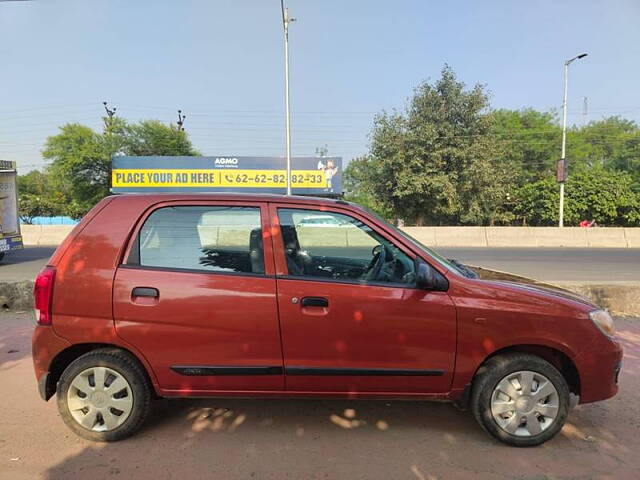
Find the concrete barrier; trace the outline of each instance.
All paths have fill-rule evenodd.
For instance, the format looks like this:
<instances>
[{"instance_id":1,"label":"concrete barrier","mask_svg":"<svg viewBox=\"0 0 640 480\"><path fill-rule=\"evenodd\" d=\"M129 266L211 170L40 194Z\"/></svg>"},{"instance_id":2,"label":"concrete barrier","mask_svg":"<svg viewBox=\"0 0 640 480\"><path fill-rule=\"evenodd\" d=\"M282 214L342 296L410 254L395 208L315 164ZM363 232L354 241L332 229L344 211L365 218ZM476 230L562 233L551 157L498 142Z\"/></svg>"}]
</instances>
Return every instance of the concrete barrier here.
<instances>
[{"instance_id":1,"label":"concrete barrier","mask_svg":"<svg viewBox=\"0 0 640 480\"><path fill-rule=\"evenodd\" d=\"M441 227L405 227L401 230L403 230L408 234L420 242L425 245L432 246L436 246L436 229Z\"/></svg>"},{"instance_id":2,"label":"concrete barrier","mask_svg":"<svg viewBox=\"0 0 640 480\"><path fill-rule=\"evenodd\" d=\"M435 234L436 242L435 246L454 246L452 245L463 247L482 247L487 246L487 239L485 229L484 227L452 227L444 226L444 227L435 227Z\"/></svg>"},{"instance_id":3,"label":"concrete barrier","mask_svg":"<svg viewBox=\"0 0 640 480\"><path fill-rule=\"evenodd\" d=\"M538 247L536 238L530 227L519 227L515 228L511 227L486 227L487 246L500 247L511 247L515 246L522 247Z\"/></svg>"},{"instance_id":4,"label":"concrete barrier","mask_svg":"<svg viewBox=\"0 0 640 480\"><path fill-rule=\"evenodd\" d=\"M619 228L595 228L591 229L583 229L587 231L586 239L587 238L587 247L626 248L628 246L625 234L625 229Z\"/></svg>"},{"instance_id":5,"label":"concrete barrier","mask_svg":"<svg viewBox=\"0 0 640 480\"><path fill-rule=\"evenodd\" d=\"M21 232L24 245L45 246L52 246L59 245L73 229L75 225L21 225Z\"/></svg>"},{"instance_id":6,"label":"concrete barrier","mask_svg":"<svg viewBox=\"0 0 640 480\"><path fill-rule=\"evenodd\" d=\"M588 247L587 236L587 229L578 227L566 227L561 229L557 227L531 227L530 230L536 241L536 246L541 247Z\"/></svg>"},{"instance_id":7,"label":"concrete barrier","mask_svg":"<svg viewBox=\"0 0 640 480\"><path fill-rule=\"evenodd\" d=\"M561 229L557 227L457 227L447 226L439 227L428 226L424 227L406 227L402 229L425 245L437 247L568 247L591 248L640 248L640 228L622 228L604 227L592 228L566 227ZM300 231L300 238L308 242L321 242L322 245L341 246L347 245L358 246L369 244L360 232L353 232L351 228L343 227L302 227ZM74 227L69 225L25 225L21 227L24 244L37 246L58 245ZM216 243L223 238L236 244L241 244L246 241L247 233L244 228L230 227L220 228L213 226L198 227L204 239ZM317 235L315 228L322 228L322 235Z\"/></svg>"},{"instance_id":8,"label":"concrete barrier","mask_svg":"<svg viewBox=\"0 0 640 480\"><path fill-rule=\"evenodd\" d=\"M625 234L625 238L627 243L627 248L640 248L640 228L625 228L624 230Z\"/></svg>"}]
</instances>

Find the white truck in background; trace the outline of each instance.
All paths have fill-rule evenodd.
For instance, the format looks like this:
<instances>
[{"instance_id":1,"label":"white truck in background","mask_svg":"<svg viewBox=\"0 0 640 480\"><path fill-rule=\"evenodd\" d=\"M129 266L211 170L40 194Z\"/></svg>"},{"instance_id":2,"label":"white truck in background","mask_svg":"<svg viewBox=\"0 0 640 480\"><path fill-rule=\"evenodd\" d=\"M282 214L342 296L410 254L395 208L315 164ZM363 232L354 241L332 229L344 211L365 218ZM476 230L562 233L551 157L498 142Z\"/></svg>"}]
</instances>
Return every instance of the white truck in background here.
<instances>
[{"instance_id":1,"label":"white truck in background","mask_svg":"<svg viewBox=\"0 0 640 480\"><path fill-rule=\"evenodd\" d=\"M20 229L20 224L18 214L18 202L16 162L12 161L0 160L0 261L3 258L6 252L23 248L23 244Z\"/></svg>"}]
</instances>

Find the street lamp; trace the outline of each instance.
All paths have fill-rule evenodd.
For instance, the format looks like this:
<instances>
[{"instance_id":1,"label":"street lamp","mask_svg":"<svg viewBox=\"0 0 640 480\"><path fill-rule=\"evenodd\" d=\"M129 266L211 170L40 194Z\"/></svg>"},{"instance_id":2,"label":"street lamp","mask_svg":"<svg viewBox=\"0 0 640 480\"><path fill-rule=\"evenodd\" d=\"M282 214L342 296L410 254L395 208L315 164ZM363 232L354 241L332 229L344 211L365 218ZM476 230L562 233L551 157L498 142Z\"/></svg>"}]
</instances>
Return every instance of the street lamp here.
<instances>
[{"instance_id":1,"label":"street lamp","mask_svg":"<svg viewBox=\"0 0 640 480\"><path fill-rule=\"evenodd\" d=\"M281 0L282 19L283 23L284 33L285 63L285 98L286 120L286 194L291 196L291 145L290 122L289 88L289 58L288 35L288 27L290 22L295 21L295 19L289 17L288 8L284 8L284 0Z\"/></svg>"},{"instance_id":2,"label":"street lamp","mask_svg":"<svg viewBox=\"0 0 640 480\"><path fill-rule=\"evenodd\" d=\"M574 60L585 58L588 54L586 53L582 53L564 62L564 89L563 112L562 148L560 161L558 167L558 180L560 183L559 218L559 227L564 227L564 186L566 179L567 166L566 161L566 135L567 113L568 80L568 67Z\"/></svg>"}]
</instances>

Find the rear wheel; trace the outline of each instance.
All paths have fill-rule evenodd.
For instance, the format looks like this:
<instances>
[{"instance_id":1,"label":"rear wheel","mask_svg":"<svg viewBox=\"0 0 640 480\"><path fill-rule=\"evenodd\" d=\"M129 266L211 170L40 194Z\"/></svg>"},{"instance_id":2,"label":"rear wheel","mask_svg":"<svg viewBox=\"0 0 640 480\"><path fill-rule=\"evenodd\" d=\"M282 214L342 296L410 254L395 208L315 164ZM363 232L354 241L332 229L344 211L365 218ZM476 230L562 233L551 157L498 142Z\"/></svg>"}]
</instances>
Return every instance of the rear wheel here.
<instances>
[{"instance_id":1,"label":"rear wheel","mask_svg":"<svg viewBox=\"0 0 640 480\"><path fill-rule=\"evenodd\" d=\"M534 446L545 442L558 433L566 421L570 403L569 389L566 381L559 371L549 363L537 356L526 354L509 354L490 359L479 371L473 384L471 405L474 416L485 430L500 441L515 446Z\"/></svg>"},{"instance_id":2,"label":"rear wheel","mask_svg":"<svg viewBox=\"0 0 640 480\"><path fill-rule=\"evenodd\" d=\"M0 252L0 261L2 261L5 255L5 252Z\"/></svg>"},{"instance_id":3,"label":"rear wheel","mask_svg":"<svg viewBox=\"0 0 640 480\"><path fill-rule=\"evenodd\" d=\"M60 378L57 394L57 402L60 413L67 426L81 437L95 441L115 441L123 439L133 434L140 428L150 409L151 393L144 371L135 358L123 351L116 349L99 349L88 353L78 358L67 367Z\"/></svg>"}]
</instances>

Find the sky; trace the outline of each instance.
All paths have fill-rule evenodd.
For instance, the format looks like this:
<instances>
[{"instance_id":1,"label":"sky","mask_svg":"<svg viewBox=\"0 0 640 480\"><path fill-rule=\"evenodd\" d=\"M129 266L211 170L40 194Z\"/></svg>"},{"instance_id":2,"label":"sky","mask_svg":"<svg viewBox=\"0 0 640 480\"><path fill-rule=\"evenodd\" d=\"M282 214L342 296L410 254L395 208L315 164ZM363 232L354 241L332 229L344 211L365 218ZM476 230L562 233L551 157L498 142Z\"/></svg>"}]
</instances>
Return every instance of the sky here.
<instances>
[{"instance_id":1,"label":"sky","mask_svg":"<svg viewBox=\"0 0 640 480\"><path fill-rule=\"evenodd\" d=\"M317 147L327 145L328 153L348 160L366 153L374 114L403 108L417 84L437 79L444 64L449 64L465 84L484 83L490 91L492 108L558 110L562 103L562 62L585 51L589 56L570 65L569 122L578 124L616 114L639 122L640 118L640 0L433 1L429 0L286 0L291 14L297 20L290 25L292 155L313 155ZM45 139L65 123L78 122L100 129L104 101L117 108L117 114L131 121L146 119L176 122L178 108L186 115L185 126L195 147L205 155L284 155L284 52L279 0L58 0L0 1L0 159L16 160L21 173L45 165L41 152ZM589 107L584 115L584 97Z\"/></svg>"}]
</instances>

